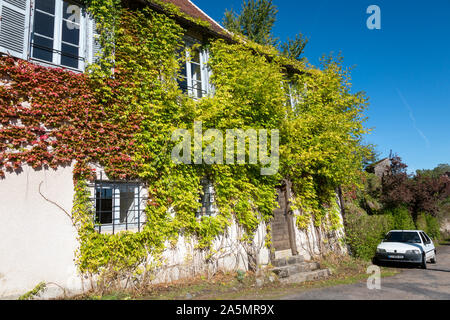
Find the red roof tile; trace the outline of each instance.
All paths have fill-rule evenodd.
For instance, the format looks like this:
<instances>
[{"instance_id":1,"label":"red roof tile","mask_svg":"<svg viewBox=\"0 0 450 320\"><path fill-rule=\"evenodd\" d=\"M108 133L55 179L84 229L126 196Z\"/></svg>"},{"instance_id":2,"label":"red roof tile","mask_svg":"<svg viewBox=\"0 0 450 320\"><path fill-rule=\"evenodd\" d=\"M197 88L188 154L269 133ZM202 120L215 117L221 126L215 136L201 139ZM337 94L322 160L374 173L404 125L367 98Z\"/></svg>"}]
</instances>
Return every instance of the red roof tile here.
<instances>
[{"instance_id":1,"label":"red roof tile","mask_svg":"<svg viewBox=\"0 0 450 320\"><path fill-rule=\"evenodd\" d=\"M204 21L209 22L212 30L218 33L222 33L226 30L218 23L204 12L192 2L188 0L163 0L164 2L171 3L179 7L182 12L194 18L200 19Z\"/></svg>"}]
</instances>

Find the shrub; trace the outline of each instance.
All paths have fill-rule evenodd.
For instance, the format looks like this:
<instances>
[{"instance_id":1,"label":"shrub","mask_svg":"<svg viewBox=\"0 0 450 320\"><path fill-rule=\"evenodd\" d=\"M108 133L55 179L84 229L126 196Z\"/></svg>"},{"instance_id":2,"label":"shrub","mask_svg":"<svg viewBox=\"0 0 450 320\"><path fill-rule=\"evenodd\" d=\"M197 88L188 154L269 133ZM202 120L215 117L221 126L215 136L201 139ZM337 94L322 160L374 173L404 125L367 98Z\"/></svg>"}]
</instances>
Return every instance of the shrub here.
<instances>
[{"instance_id":1,"label":"shrub","mask_svg":"<svg viewBox=\"0 0 450 320\"><path fill-rule=\"evenodd\" d=\"M439 240L441 237L441 227L437 218L433 217L431 214L427 214L425 217L425 218L427 221L427 229L426 233L432 238L435 240Z\"/></svg>"},{"instance_id":2,"label":"shrub","mask_svg":"<svg viewBox=\"0 0 450 320\"><path fill-rule=\"evenodd\" d=\"M387 215L391 215L393 219L393 224L392 228L396 230L414 230L416 227L413 219L411 215L406 207L398 207L393 209L385 210L384 214Z\"/></svg>"},{"instance_id":3,"label":"shrub","mask_svg":"<svg viewBox=\"0 0 450 320\"><path fill-rule=\"evenodd\" d=\"M366 260L369 260L373 258L375 254L377 245L381 242L387 232L393 229L394 221L393 217L390 215L369 215L365 213L361 214L349 213L346 217L346 239L353 256Z\"/></svg>"},{"instance_id":4,"label":"shrub","mask_svg":"<svg viewBox=\"0 0 450 320\"><path fill-rule=\"evenodd\" d=\"M422 213L424 212L418 214L416 222L416 227L418 230L422 230L428 233L427 230L427 224L425 216L426 216L426 213Z\"/></svg>"},{"instance_id":5,"label":"shrub","mask_svg":"<svg viewBox=\"0 0 450 320\"><path fill-rule=\"evenodd\" d=\"M437 218L434 217L428 214L426 215L427 229L426 233L431 237L436 240L439 240L441 236L440 231L440 225Z\"/></svg>"},{"instance_id":6,"label":"shrub","mask_svg":"<svg viewBox=\"0 0 450 320\"><path fill-rule=\"evenodd\" d=\"M440 229L440 225L438 221L438 219L427 213L422 212L418 215L416 223L417 229L419 229L425 231L428 235L430 237L434 240L439 240L441 237Z\"/></svg>"}]
</instances>

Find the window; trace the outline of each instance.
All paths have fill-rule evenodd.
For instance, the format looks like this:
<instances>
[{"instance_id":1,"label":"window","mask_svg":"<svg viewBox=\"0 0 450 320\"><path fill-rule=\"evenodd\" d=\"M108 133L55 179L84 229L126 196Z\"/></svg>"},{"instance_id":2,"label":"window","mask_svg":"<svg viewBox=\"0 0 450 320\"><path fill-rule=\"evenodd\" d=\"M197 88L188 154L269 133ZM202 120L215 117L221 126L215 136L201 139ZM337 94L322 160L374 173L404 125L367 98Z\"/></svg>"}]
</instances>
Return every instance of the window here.
<instances>
[{"instance_id":1,"label":"window","mask_svg":"<svg viewBox=\"0 0 450 320\"><path fill-rule=\"evenodd\" d=\"M287 85L286 95L288 102L288 106L294 111L298 111L297 109L299 105L303 102L303 99L306 93L306 83L303 90L299 90L295 83L292 81L288 81L288 87Z\"/></svg>"},{"instance_id":2,"label":"window","mask_svg":"<svg viewBox=\"0 0 450 320\"><path fill-rule=\"evenodd\" d=\"M427 242L425 237L424 236L424 235L421 231L420 236L421 238L423 243L425 244Z\"/></svg>"},{"instance_id":3,"label":"window","mask_svg":"<svg viewBox=\"0 0 450 320\"><path fill-rule=\"evenodd\" d=\"M73 2L66 0L35 0L32 35L31 38L31 57L35 59L42 60L54 64L76 69L82 69L84 66L84 53L83 38L85 18L81 11L81 7Z\"/></svg>"},{"instance_id":4,"label":"window","mask_svg":"<svg viewBox=\"0 0 450 320\"><path fill-rule=\"evenodd\" d=\"M419 236L417 232L410 232L406 231L408 232L390 232L386 237L384 241L387 242L393 242L412 243L421 243L420 237Z\"/></svg>"},{"instance_id":5,"label":"window","mask_svg":"<svg viewBox=\"0 0 450 320\"><path fill-rule=\"evenodd\" d=\"M180 88L186 93L195 99L201 98L212 92L212 88L209 83L210 74L210 70L207 64L209 57L208 51L205 49L198 48L194 46L195 42L194 40L186 40L186 48L184 52L186 60L185 64L181 67L181 75L179 81Z\"/></svg>"},{"instance_id":6,"label":"window","mask_svg":"<svg viewBox=\"0 0 450 320\"><path fill-rule=\"evenodd\" d=\"M203 179L201 184L203 189L201 194L200 196L200 200L201 206L197 212L197 217L207 216L211 216L215 214L216 213L216 209L214 205L215 198L214 189L212 182L206 179Z\"/></svg>"},{"instance_id":7,"label":"window","mask_svg":"<svg viewBox=\"0 0 450 320\"><path fill-rule=\"evenodd\" d=\"M431 243L431 239L423 232L420 233L420 234L422 238L424 244L427 244Z\"/></svg>"},{"instance_id":8,"label":"window","mask_svg":"<svg viewBox=\"0 0 450 320\"><path fill-rule=\"evenodd\" d=\"M74 0L1 0L0 5L0 51L22 59L29 59L46 64L56 65L75 70L83 71L87 62L94 62L95 53L99 51L98 41L95 37L95 24L85 11L79 2Z\"/></svg>"},{"instance_id":9,"label":"window","mask_svg":"<svg viewBox=\"0 0 450 320\"><path fill-rule=\"evenodd\" d=\"M144 222L143 215L143 211L145 206L142 188L139 183L97 181L94 186L94 199L95 215L94 219L96 229L100 232L105 231L113 233L117 231L130 230L140 230Z\"/></svg>"}]
</instances>

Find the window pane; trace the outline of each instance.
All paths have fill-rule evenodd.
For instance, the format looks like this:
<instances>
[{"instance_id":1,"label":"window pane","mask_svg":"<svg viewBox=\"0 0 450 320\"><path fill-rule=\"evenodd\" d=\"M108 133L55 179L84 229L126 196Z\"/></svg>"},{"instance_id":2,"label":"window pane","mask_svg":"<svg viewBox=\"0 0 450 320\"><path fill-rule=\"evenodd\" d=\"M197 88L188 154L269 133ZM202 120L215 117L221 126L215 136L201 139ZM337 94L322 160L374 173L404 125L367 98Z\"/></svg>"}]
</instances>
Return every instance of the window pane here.
<instances>
[{"instance_id":1,"label":"window pane","mask_svg":"<svg viewBox=\"0 0 450 320\"><path fill-rule=\"evenodd\" d=\"M55 18L46 14L37 11L35 12L34 23L34 27L33 31L40 34L48 37L53 38L54 32L54 20Z\"/></svg>"},{"instance_id":2,"label":"window pane","mask_svg":"<svg viewBox=\"0 0 450 320\"><path fill-rule=\"evenodd\" d=\"M35 1L36 9L37 9L53 14L55 13L55 0L37 0Z\"/></svg>"},{"instance_id":3,"label":"window pane","mask_svg":"<svg viewBox=\"0 0 450 320\"><path fill-rule=\"evenodd\" d=\"M194 96L197 98L201 98L203 95L202 87L202 83L197 81L193 81L192 87Z\"/></svg>"},{"instance_id":4,"label":"window pane","mask_svg":"<svg viewBox=\"0 0 450 320\"><path fill-rule=\"evenodd\" d=\"M213 208L214 200L214 190L213 186L211 182L206 180L207 181L202 181L202 187L203 191L201 195L200 196L200 200L201 206L197 212L197 216L208 216L213 214L214 212L214 206Z\"/></svg>"},{"instance_id":5,"label":"window pane","mask_svg":"<svg viewBox=\"0 0 450 320\"><path fill-rule=\"evenodd\" d=\"M80 14L81 10L79 6L68 1L64 1L63 4L63 17L64 19L68 19L72 22L74 22L79 23L80 19Z\"/></svg>"},{"instance_id":6,"label":"window pane","mask_svg":"<svg viewBox=\"0 0 450 320\"><path fill-rule=\"evenodd\" d=\"M422 239L423 243L427 242L426 241L426 240L423 233L420 233L420 235Z\"/></svg>"},{"instance_id":7,"label":"window pane","mask_svg":"<svg viewBox=\"0 0 450 320\"><path fill-rule=\"evenodd\" d=\"M192 50L190 54L191 62L195 63L200 64L200 55L198 50Z\"/></svg>"},{"instance_id":8,"label":"window pane","mask_svg":"<svg viewBox=\"0 0 450 320\"><path fill-rule=\"evenodd\" d=\"M80 35L79 25L63 20L62 23L62 41L70 43L78 46L79 45L79 41Z\"/></svg>"},{"instance_id":9,"label":"window pane","mask_svg":"<svg viewBox=\"0 0 450 320\"><path fill-rule=\"evenodd\" d=\"M135 194L133 189L135 188L133 187L131 188L126 188L129 190L120 190L120 223L130 223L135 214L133 205L134 203Z\"/></svg>"},{"instance_id":10,"label":"window pane","mask_svg":"<svg viewBox=\"0 0 450 320\"><path fill-rule=\"evenodd\" d=\"M52 40L38 36L39 35L34 35L33 40L33 44L32 57L50 62L52 62L53 52L53 40Z\"/></svg>"},{"instance_id":11,"label":"window pane","mask_svg":"<svg viewBox=\"0 0 450 320\"><path fill-rule=\"evenodd\" d=\"M113 212L112 189L105 189L97 188L96 193L96 223L105 224L111 224L112 222Z\"/></svg>"},{"instance_id":12,"label":"window pane","mask_svg":"<svg viewBox=\"0 0 450 320\"><path fill-rule=\"evenodd\" d=\"M61 65L62 65L74 68L78 68L79 64L79 58L78 54L80 48L69 45L63 43L61 49Z\"/></svg>"},{"instance_id":13,"label":"window pane","mask_svg":"<svg viewBox=\"0 0 450 320\"><path fill-rule=\"evenodd\" d=\"M187 72L186 63L182 63L180 72L180 76L182 76L178 79L178 83L184 94L185 93L186 93L188 88L187 79Z\"/></svg>"},{"instance_id":14,"label":"window pane","mask_svg":"<svg viewBox=\"0 0 450 320\"><path fill-rule=\"evenodd\" d=\"M385 240L385 242L394 242L413 243L420 243L420 238L417 232L392 232L390 233L389 233Z\"/></svg>"},{"instance_id":15,"label":"window pane","mask_svg":"<svg viewBox=\"0 0 450 320\"><path fill-rule=\"evenodd\" d=\"M200 65L195 64L191 64L191 75L193 80L196 80L201 81L201 72Z\"/></svg>"}]
</instances>

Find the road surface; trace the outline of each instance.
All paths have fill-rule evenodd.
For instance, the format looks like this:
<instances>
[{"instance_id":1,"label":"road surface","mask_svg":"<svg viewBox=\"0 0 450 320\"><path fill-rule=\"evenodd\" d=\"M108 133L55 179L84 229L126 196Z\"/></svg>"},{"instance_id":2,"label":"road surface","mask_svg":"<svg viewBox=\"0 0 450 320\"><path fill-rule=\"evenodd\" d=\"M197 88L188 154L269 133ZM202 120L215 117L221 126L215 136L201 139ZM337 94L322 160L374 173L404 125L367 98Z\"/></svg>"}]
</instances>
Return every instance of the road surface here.
<instances>
[{"instance_id":1,"label":"road surface","mask_svg":"<svg viewBox=\"0 0 450 320\"><path fill-rule=\"evenodd\" d=\"M439 299L450 300L450 244L437 247L437 264L432 264L428 263L428 270L410 267L397 268L402 272L395 276L381 279L381 290L368 290L366 282L348 285L340 285L333 287L314 289L283 297L282 300L384 300L416 300L431 299L435 300Z\"/></svg>"}]
</instances>

